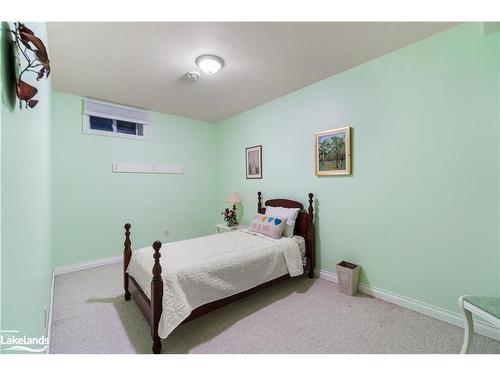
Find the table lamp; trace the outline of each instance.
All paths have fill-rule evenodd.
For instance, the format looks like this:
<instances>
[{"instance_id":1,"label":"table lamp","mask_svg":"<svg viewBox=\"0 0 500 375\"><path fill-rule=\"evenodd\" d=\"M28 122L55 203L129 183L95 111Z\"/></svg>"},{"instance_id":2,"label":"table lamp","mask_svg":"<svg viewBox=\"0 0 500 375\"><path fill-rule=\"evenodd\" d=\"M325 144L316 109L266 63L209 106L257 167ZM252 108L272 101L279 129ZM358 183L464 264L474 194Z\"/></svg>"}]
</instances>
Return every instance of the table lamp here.
<instances>
[{"instance_id":1,"label":"table lamp","mask_svg":"<svg viewBox=\"0 0 500 375\"><path fill-rule=\"evenodd\" d=\"M232 203L233 205L233 210L236 210L236 205L237 203L241 203L241 199L238 193L239 192L230 192L226 198L226 203Z\"/></svg>"}]
</instances>

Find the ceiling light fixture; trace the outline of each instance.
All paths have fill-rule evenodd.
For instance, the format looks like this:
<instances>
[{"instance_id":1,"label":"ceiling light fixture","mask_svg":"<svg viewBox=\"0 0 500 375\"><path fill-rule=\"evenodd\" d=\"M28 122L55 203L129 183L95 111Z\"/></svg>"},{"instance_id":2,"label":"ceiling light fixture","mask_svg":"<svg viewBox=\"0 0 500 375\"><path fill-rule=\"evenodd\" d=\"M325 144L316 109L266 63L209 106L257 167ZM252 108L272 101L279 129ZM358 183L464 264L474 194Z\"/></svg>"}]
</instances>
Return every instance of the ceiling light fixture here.
<instances>
[{"instance_id":1,"label":"ceiling light fixture","mask_svg":"<svg viewBox=\"0 0 500 375\"><path fill-rule=\"evenodd\" d=\"M224 60L218 56L214 55L210 55L209 54L205 55L202 55L196 58L196 63L200 68L202 71L208 74L214 74L218 72L224 65Z\"/></svg>"}]
</instances>

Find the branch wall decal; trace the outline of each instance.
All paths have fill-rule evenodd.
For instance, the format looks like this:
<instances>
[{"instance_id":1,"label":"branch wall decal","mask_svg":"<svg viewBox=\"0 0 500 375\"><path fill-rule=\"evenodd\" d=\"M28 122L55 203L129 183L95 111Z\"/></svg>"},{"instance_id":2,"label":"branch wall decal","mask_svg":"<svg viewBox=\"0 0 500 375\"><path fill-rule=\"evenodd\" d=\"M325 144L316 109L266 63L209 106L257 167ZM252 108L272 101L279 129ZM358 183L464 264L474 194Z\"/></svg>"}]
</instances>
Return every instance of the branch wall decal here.
<instances>
[{"instance_id":1,"label":"branch wall decal","mask_svg":"<svg viewBox=\"0 0 500 375\"><path fill-rule=\"evenodd\" d=\"M35 36L34 32L18 21L15 25L15 30L11 32L14 34L14 42L19 53L17 60L18 67L17 84L17 95L20 101L20 109L24 101L26 108L33 108L38 104L38 100L32 98L37 94L38 89L22 80L23 73L30 72L36 74L36 80L38 81L43 78L48 78L50 71L50 62L48 56L47 50L44 44L39 38ZM26 66L22 70L21 55L26 61Z\"/></svg>"}]
</instances>

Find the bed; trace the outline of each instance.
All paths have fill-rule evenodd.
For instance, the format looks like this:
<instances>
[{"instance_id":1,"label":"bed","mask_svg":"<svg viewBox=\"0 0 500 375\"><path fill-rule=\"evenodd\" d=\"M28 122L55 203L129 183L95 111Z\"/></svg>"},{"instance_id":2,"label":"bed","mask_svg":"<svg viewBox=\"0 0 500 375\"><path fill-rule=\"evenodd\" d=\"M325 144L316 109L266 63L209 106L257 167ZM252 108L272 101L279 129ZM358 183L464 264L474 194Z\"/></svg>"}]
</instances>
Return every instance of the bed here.
<instances>
[{"instance_id":1,"label":"bed","mask_svg":"<svg viewBox=\"0 0 500 375\"><path fill-rule=\"evenodd\" d=\"M315 257L315 242L313 194L309 193L309 203L307 211L300 202L286 199L268 199L262 207L262 193L257 193L257 213L264 214L267 206L299 209L292 237L273 240L244 231L234 231L164 244L156 240L152 246L132 251L130 235L131 224L125 224L124 258L123 259L125 300L134 299L150 326L153 343L152 348L153 353L157 354L161 352L161 339L167 337L177 326L276 283L303 274L313 277Z\"/></svg>"}]
</instances>

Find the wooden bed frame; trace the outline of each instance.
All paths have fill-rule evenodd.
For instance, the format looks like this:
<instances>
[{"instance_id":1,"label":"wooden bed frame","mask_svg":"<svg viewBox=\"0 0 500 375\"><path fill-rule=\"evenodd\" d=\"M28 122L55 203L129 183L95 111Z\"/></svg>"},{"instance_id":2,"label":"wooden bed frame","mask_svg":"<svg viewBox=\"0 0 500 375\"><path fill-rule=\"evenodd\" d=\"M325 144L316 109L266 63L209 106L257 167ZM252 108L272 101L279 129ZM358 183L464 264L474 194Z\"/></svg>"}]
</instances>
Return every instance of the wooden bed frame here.
<instances>
[{"instance_id":1,"label":"wooden bed frame","mask_svg":"<svg viewBox=\"0 0 500 375\"><path fill-rule=\"evenodd\" d=\"M134 299L150 326L153 341L152 350L156 355L161 352L162 344L158 332L159 323L163 308L163 285L162 270L160 262L162 242L156 240L152 246L154 250L153 256L154 260L154 265L152 269L151 294L150 300L135 279L126 272L132 255L130 235L131 224L127 223L124 227L125 231L124 253L123 262L125 300ZM305 238L307 259L305 270L309 278L313 278L315 259L315 235L314 222L313 193L308 193L309 205L306 212L303 205L296 201L285 199L274 199L265 201L265 206L296 208L300 209L294 229L294 234ZM194 319L218 308L240 299L290 277L287 274L240 293L202 305L194 310L181 324ZM262 194L258 191L258 199L257 212L264 215L266 209L262 205Z\"/></svg>"}]
</instances>

